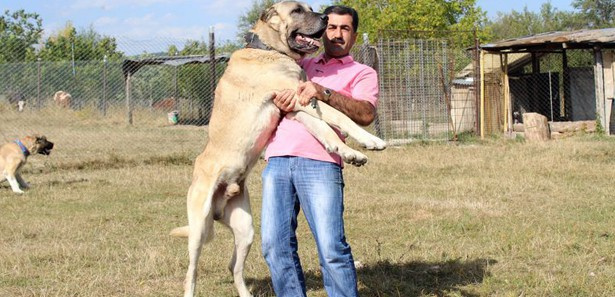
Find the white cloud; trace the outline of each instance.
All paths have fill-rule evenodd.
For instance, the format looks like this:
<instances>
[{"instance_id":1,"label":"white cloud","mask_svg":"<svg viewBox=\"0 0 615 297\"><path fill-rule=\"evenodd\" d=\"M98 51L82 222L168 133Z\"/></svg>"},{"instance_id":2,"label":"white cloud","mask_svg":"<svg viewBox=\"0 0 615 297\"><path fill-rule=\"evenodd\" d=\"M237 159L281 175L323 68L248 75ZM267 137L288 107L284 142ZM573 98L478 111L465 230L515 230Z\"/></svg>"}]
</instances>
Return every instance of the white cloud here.
<instances>
[{"instance_id":1,"label":"white cloud","mask_svg":"<svg viewBox=\"0 0 615 297\"><path fill-rule=\"evenodd\" d=\"M118 19L113 17L104 16L97 19L93 22L93 26L96 28L115 25L119 23L119 21Z\"/></svg>"},{"instance_id":2,"label":"white cloud","mask_svg":"<svg viewBox=\"0 0 615 297\"><path fill-rule=\"evenodd\" d=\"M204 7L206 11L217 11L225 14L232 15L236 15L238 10L243 13L245 11L249 8L251 4L251 0L214 0Z\"/></svg>"},{"instance_id":3,"label":"white cloud","mask_svg":"<svg viewBox=\"0 0 615 297\"><path fill-rule=\"evenodd\" d=\"M122 21L123 24L132 27L151 27L156 26L159 24L158 19L151 13L141 17L131 17L127 18Z\"/></svg>"},{"instance_id":4,"label":"white cloud","mask_svg":"<svg viewBox=\"0 0 615 297\"><path fill-rule=\"evenodd\" d=\"M106 10L111 10L120 7L134 7L138 6L143 7L148 6L154 4L166 3L171 4L179 4L184 1L170 0L77 0L69 7L76 10L92 9L94 8Z\"/></svg>"}]
</instances>

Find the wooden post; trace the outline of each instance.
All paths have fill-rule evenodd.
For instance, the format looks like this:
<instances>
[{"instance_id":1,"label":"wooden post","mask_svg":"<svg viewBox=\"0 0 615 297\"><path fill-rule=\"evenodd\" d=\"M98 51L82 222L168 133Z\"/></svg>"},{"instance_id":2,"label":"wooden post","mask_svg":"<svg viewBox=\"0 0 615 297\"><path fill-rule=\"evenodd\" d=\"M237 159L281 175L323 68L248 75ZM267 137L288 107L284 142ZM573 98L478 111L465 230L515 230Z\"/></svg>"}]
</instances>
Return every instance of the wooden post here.
<instances>
[{"instance_id":1,"label":"wooden post","mask_svg":"<svg viewBox=\"0 0 615 297\"><path fill-rule=\"evenodd\" d=\"M613 66L614 62L614 51L603 51L604 73L604 81L605 111L606 118L605 121L608 124L604 127L606 135L610 135L615 132L613 126L615 123L615 119L613 116L613 100L615 97L615 79Z\"/></svg>"},{"instance_id":2,"label":"wooden post","mask_svg":"<svg viewBox=\"0 0 615 297\"><path fill-rule=\"evenodd\" d=\"M602 127L602 129L606 129L606 115L604 107L604 68L602 58L602 49L598 48L594 48L594 58L596 62L594 69L594 74L596 85L596 119Z\"/></svg>"},{"instance_id":3,"label":"wooden post","mask_svg":"<svg viewBox=\"0 0 615 297\"><path fill-rule=\"evenodd\" d=\"M550 131L548 123L547 117L537 113L524 113L523 117L524 135L526 140L531 142L546 141L550 139Z\"/></svg>"},{"instance_id":4,"label":"wooden post","mask_svg":"<svg viewBox=\"0 0 615 297\"><path fill-rule=\"evenodd\" d=\"M595 64L594 70L595 76L595 86L596 108L596 119L601 125L603 129L606 129L607 124L606 119L605 109L604 76L604 72L602 52L601 48L594 48Z\"/></svg>"},{"instance_id":5,"label":"wooden post","mask_svg":"<svg viewBox=\"0 0 615 297\"><path fill-rule=\"evenodd\" d=\"M508 55L506 52L504 55L504 69L503 71L504 75L503 82L504 104L504 108L505 112L504 114L506 130L509 134L513 132L513 119L512 115L513 113L512 109L513 107L510 96L510 88L509 81L510 81L508 73Z\"/></svg>"},{"instance_id":6,"label":"wooden post","mask_svg":"<svg viewBox=\"0 0 615 297\"><path fill-rule=\"evenodd\" d=\"M571 105L571 90L569 73L567 51L565 48L562 53L563 90L563 107L564 105L563 113L565 120L571 121L573 117L573 113Z\"/></svg>"}]
</instances>

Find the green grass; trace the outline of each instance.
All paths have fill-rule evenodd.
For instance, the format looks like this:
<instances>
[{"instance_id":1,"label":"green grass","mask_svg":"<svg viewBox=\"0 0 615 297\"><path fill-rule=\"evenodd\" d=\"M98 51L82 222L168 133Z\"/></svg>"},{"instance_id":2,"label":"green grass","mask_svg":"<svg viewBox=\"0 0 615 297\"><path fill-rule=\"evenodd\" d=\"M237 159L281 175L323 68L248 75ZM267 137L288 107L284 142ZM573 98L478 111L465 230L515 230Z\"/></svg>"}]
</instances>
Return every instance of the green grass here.
<instances>
[{"instance_id":1,"label":"green grass","mask_svg":"<svg viewBox=\"0 0 615 297\"><path fill-rule=\"evenodd\" d=\"M347 238L361 267L357 270L361 296L615 296L615 196L614 192L615 138L581 135L538 144L495 138L482 141L467 136L462 143L422 143L367 153L371 160L366 166L345 168ZM36 127L58 144L50 157L32 156L23 175L33 186L25 195L14 195L6 182L0 185L0 296L180 296L188 262L186 241L166 235L172 228L186 224L185 195L191 180L192 161L203 148L206 128L161 125L126 127L119 123L87 124L65 126L51 125ZM231 232L216 224L216 239L204 248L199 267L198 296L236 296L231 275L226 269L233 245ZM260 252L260 174L265 162L260 160L248 182L253 204L256 236L246 267L247 284L255 296L273 296L268 270ZM302 261L306 273L309 296L325 297L315 247L306 223L301 219L298 231Z\"/></svg>"}]
</instances>

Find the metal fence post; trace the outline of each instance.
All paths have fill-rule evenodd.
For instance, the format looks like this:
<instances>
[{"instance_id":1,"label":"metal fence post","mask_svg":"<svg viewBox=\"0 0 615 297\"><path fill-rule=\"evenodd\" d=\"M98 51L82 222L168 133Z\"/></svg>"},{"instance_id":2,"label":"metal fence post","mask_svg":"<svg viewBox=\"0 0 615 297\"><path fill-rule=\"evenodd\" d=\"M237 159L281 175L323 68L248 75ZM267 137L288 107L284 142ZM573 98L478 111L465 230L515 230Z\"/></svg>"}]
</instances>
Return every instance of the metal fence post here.
<instances>
[{"instance_id":1,"label":"metal fence post","mask_svg":"<svg viewBox=\"0 0 615 297\"><path fill-rule=\"evenodd\" d=\"M207 107L208 109L206 122L208 123L211 115L211 109L215 95L216 81L216 72L215 49L215 40L214 27L212 26L209 33L209 52L210 56L211 76L210 82L211 84L210 89L211 91L210 102Z\"/></svg>"},{"instance_id":2,"label":"metal fence post","mask_svg":"<svg viewBox=\"0 0 615 297\"><path fill-rule=\"evenodd\" d=\"M131 82L131 74L130 71L127 75L126 80L126 100L127 116L127 120L129 125L133 125L133 120L131 104L130 96Z\"/></svg>"},{"instance_id":3,"label":"metal fence post","mask_svg":"<svg viewBox=\"0 0 615 297\"><path fill-rule=\"evenodd\" d=\"M107 85L107 64L108 60L106 55L104 55L103 60L103 76L102 97L100 103L99 101L99 106L102 116L105 117L106 115L106 104L107 88L106 83Z\"/></svg>"},{"instance_id":4,"label":"metal fence post","mask_svg":"<svg viewBox=\"0 0 615 297\"><path fill-rule=\"evenodd\" d=\"M37 105L37 109L39 109L42 107L41 90L41 59L39 56L37 59Z\"/></svg>"}]
</instances>

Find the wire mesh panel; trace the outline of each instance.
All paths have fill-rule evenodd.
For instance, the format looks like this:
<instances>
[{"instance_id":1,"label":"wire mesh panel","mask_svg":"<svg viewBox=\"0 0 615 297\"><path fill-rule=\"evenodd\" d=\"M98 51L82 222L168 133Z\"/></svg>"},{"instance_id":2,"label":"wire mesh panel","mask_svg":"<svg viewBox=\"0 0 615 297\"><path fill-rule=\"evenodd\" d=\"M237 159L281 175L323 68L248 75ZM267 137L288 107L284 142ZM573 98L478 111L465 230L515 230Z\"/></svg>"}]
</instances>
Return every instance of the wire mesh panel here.
<instances>
[{"instance_id":1,"label":"wire mesh panel","mask_svg":"<svg viewBox=\"0 0 615 297\"><path fill-rule=\"evenodd\" d=\"M123 67L126 78L126 97L130 99L129 106L133 111L147 109L155 116L162 113L167 115L172 124L185 124L204 125L208 124L214 98L214 92L218 78L222 75L228 60L228 55L222 55L213 60L208 57L202 56L160 57L125 61Z\"/></svg>"},{"instance_id":2,"label":"wire mesh panel","mask_svg":"<svg viewBox=\"0 0 615 297\"><path fill-rule=\"evenodd\" d=\"M586 121L596 121L596 106L594 58L594 54L592 50L575 49L562 51L486 55L484 60L485 106L484 114L485 118L485 134L501 133L511 127L513 131L523 132L523 114L529 112L538 113L544 116L551 122ZM506 122L510 122L510 127L506 127ZM504 97L509 95L509 101ZM503 76L506 71L508 76Z\"/></svg>"},{"instance_id":3,"label":"wire mesh panel","mask_svg":"<svg viewBox=\"0 0 615 297\"><path fill-rule=\"evenodd\" d=\"M224 71L228 55L211 59L211 50L203 43L183 41L192 46L188 54L168 56L167 53L177 54L182 41L158 41L127 43L125 39L119 47L125 52L116 52L107 59L104 55L90 56L71 55L54 59L41 54L39 59L29 57L27 62L1 62L0 68L0 142L5 143L30 134L44 134L59 145L54 160L63 161L93 159L103 156L147 156L155 151L174 152L184 149L181 143L188 141L203 143L207 133L193 131L189 127L203 127L208 124L216 82ZM447 140L462 129L474 129L475 110L474 101L475 93L470 70L458 81L464 67L472 69L472 57L464 48L446 38L383 38L376 44L369 44L366 37L363 44L357 44L353 53L354 58L376 69L379 74L381 96L377 120L370 130L393 144L419 139L432 140ZM79 53L81 48L69 46L69 52ZM202 146L190 146L191 151L198 151Z\"/></svg>"},{"instance_id":4,"label":"wire mesh panel","mask_svg":"<svg viewBox=\"0 0 615 297\"><path fill-rule=\"evenodd\" d=\"M147 52L141 43L139 50L140 54L129 57L122 55L106 58L83 60L88 57L75 56L74 60L47 61L42 58L27 62L0 62L0 143L3 144L31 134L44 134L57 145L52 160L62 162L121 156L148 157L157 152L173 153L187 149L180 144L190 140L203 144L207 135L202 131L195 131L191 127L202 127L207 124L211 109L215 84L226 66L225 59L213 63L205 63L191 56L177 56L172 58L192 57L189 62L173 65L146 65L128 79L126 61L148 59L165 56L159 47ZM190 151L198 150L203 146L191 146Z\"/></svg>"},{"instance_id":5,"label":"wire mesh panel","mask_svg":"<svg viewBox=\"0 0 615 297\"><path fill-rule=\"evenodd\" d=\"M449 140L463 129L471 131L474 127L476 94L474 84L472 54L447 38L406 38L404 39L380 39L378 44L379 54L379 74L381 98L378 113L382 136L391 143L402 143L414 140ZM469 68L464 78L464 68Z\"/></svg>"}]
</instances>

